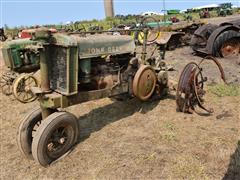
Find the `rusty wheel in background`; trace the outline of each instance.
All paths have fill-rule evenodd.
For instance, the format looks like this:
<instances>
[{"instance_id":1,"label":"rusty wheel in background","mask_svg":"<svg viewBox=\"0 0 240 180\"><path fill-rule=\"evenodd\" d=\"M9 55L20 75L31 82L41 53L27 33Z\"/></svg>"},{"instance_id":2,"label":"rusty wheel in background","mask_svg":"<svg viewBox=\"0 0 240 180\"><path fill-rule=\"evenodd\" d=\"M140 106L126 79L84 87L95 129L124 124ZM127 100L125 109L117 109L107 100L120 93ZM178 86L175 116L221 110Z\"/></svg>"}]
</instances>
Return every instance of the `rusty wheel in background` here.
<instances>
[{"instance_id":1,"label":"rusty wheel in background","mask_svg":"<svg viewBox=\"0 0 240 180\"><path fill-rule=\"evenodd\" d=\"M32 144L32 141L38 127L40 126L42 119L41 109L39 107L33 110L22 119L21 123L18 128L17 137L17 141L18 147L24 156L29 159L33 159L32 154L31 148Z\"/></svg>"},{"instance_id":2,"label":"rusty wheel in background","mask_svg":"<svg viewBox=\"0 0 240 180\"><path fill-rule=\"evenodd\" d=\"M73 114L66 112L55 112L43 120L41 124L37 130L35 135L33 139L32 148L32 154L35 160L41 165L45 167L49 165L64 155L69 152L76 143L78 138L78 124L77 119Z\"/></svg>"},{"instance_id":3,"label":"rusty wheel in background","mask_svg":"<svg viewBox=\"0 0 240 180\"><path fill-rule=\"evenodd\" d=\"M224 43L221 48L220 51L220 52L223 57L234 56L238 56L240 53L240 43L237 39L234 39L230 40Z\"/></svg>"},{"instance_id":4,"label":"rusty wheel in background","mask_svg":"<svg viewBox=\"0 0 240 180\"><path fill-rule=\"evenodd\" d=\"M38 86L38 82L36 78L34 76L26 74L23 74L16 78L13 83L13 93L16 99L23 103L26 103L34 101L37 97L32 93L31 88L32 87L36 87Z\"/></svg>"},{"instance_id":5,"label":"rusty wheel in background","mask_svg":"<svg viewBox=\"0 0 240 180\"><path fill-rule=\"evenodd\" d=\"M0 88L2 93L8 96L12 94L12 82L8 81L3 77L0 79Z\"/></svg>"},{"instance_id":6,"label":"rusty wheel in background","mask_svg":"<svg viewBox=\"0 0 240 180\"><path fill-rule=\"evenodd\" d=\"M1 76L0 81L0 89L2 93L8 96L11 95L13 91L12 88L13 81L15 80L18 75L17 73L10 71L5 73Z\"/></svg>"},{"instance_id":7,"label":"rusty wheel in background","mask_svg":"<svg viewBox=\"0 0 240 180\"><path fill-rule=\"evenodd\" d=\"M151 67L151 66L146 65L142 65L138 70L134 77L133 84L133 92L136 97L141 100L144 101L148 100L152 95L155 89L156 83L156 75L154 71Z\"/></svg>"},{"instance_id":8,"label":"rusty wheel in background","mask_svg":"<svg viewBox=\"0 0 240 180\"><path fill-rule=\"evenodd\" d=\"M240 52L239 53L240 43L239 41L240 37L240 33L234 30L229 30L220 34L215 40L213 44L212 54L215 56L225 57L230 56L238 56Z\"/></svg>"}]
</instances>

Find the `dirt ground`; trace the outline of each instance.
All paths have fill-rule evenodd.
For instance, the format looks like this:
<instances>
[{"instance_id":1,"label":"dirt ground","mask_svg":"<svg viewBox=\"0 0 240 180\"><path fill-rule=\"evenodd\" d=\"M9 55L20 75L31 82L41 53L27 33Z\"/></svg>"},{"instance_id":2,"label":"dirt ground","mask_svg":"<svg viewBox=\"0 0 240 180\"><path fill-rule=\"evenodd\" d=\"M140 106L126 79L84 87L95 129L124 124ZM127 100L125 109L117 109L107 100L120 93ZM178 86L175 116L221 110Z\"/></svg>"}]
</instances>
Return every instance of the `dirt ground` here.
<instances>
[{"instance_id":1,"label":"dirt ground","mask_svg":"<svg viewBox=\"0 0 240 180\"><path fill-rule=\"evenodd\" d=\"M133 99L122 102L114 102L107 98L89 102L67 108L66 110L73 113L78 117L80 130L79 139L79 143L69 155L47 168L43 168L33 161L28 160L23 157L18 149L16 142L16 134L18 126L21 120L33 107L38 106L38 101L27 104L22 104L16 100L11 96L6 96L0 93L0 149L0 179L84 179L198 179L213 179L240 180L240 96L230 96L220 97L208 91L206 98L208 106L214 107L214 113L209 116L200 116L196 114L185 114L176 112L176 106L173 91L166 98L158 100L143 102ZM193 55L190 47L184 47L166 53L166 62L173 66L174 71L169 71L169 76L176 80L185 64L191 61L199 62L201 58ZM226 74L227 82L238 85L240 84L240 57L220 60ZM206 62L207 74L210 73L211 77L209 81L210 84L220 82L219 73L215 66L210 62ZM1 66L2 73L5 69Z\"/></svg>"}]
</instances>

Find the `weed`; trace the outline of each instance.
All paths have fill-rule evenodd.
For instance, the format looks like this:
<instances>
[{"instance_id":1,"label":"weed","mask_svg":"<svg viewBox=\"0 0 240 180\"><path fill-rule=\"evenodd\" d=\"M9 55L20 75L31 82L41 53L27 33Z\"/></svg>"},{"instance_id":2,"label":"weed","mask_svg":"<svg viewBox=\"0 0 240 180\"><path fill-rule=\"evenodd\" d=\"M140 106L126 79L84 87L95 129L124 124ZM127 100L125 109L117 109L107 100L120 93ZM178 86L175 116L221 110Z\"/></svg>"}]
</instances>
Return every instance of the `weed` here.
<instances>
[{"instance_id":1,"label":"weed","mask_svg":"<svg viewBox=\"0 0 240 180\"><path fill-rule=\"evenodd\" d=\"M229 96L240 96L240 86L234 85L218 84L216 85L210 86L207 88L211 91L210 92L220 97Z\"/></svg>"}]
</instances>

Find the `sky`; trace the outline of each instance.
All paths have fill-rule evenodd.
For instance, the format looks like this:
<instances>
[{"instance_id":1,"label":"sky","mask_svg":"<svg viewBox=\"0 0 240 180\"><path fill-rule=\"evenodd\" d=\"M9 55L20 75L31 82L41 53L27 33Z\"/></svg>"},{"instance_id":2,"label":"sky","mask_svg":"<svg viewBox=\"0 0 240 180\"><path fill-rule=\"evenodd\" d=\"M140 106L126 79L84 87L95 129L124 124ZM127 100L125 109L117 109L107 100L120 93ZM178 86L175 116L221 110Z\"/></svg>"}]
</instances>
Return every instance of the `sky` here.
<instances>
[{"instance_id":1,"label":"sky","mask_svg":"<svg viewBox=\"0 0 240 180\"><path fill-rule=\"evenodd\" d=\"M0 0L0 16L1 14L0 23L1 28L6 24L10 27L35 25L52 24L65 23L71 21L87 20L96 19L103 19L105 16L103 0ZM163 0L114 0L114 7L115 15L118 14L126 15L129 14L139 14L143 12L149 11L160 12L163 10ZM179 9L181 10L198 6L219 3L230 2L235 5L240 6L240 0L165 0L165 5L166 9Z\"/></svg>"}]
</instances>

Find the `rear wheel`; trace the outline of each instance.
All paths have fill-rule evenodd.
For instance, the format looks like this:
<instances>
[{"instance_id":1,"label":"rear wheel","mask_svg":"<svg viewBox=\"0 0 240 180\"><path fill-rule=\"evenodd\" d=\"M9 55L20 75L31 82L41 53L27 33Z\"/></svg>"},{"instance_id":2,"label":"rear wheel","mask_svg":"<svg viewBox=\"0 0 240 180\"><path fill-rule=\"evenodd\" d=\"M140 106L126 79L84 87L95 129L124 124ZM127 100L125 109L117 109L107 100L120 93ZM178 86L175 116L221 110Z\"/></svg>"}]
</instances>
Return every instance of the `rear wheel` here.
<instances>
[{"instance_id":1,"label":"rear wheel","mask_svg":"<svg viewBox=\"0 0 240 180\"><path fill-rule=\"evenodd\" d=\"M32 153L34 158L39 164L43 166L47 166L51 164L51 163L59 158L69 151L77 141L78 133L78 125L77 120L75 116L69 113L65 112L55 112L47 117L42 123L36 133L36 134L33 139L32 148Z\"/></svg>"},{"instance_id":2,"label":"rear wheel","mask_svg":"<svg viewBox=\"0 0 240 180\"><path fill-rule=\"evenodd\" d=\"M238 56L240 52L240 43L239 41L240 37L239 32L233 30L229 30L224 32L217 37L213 45L213 53L211 53L215 56L227 57L230 56Z\"/></svg>"},{"instance_id":3,"label":"rear wheel","mask_svg":"<svg viewBox=\"0 0 240 180\"><path fill-rule=\"evenodd\" d=\"M36 87L38 86L38 82L36 78L34 76L26 74L23 74L16 78L13 83L13 93L16 99L21 102L24 103L26 103L34 101L37 97L37 96L32 93L31 88L32 87Z\"/></svg>"}]
</instances>

